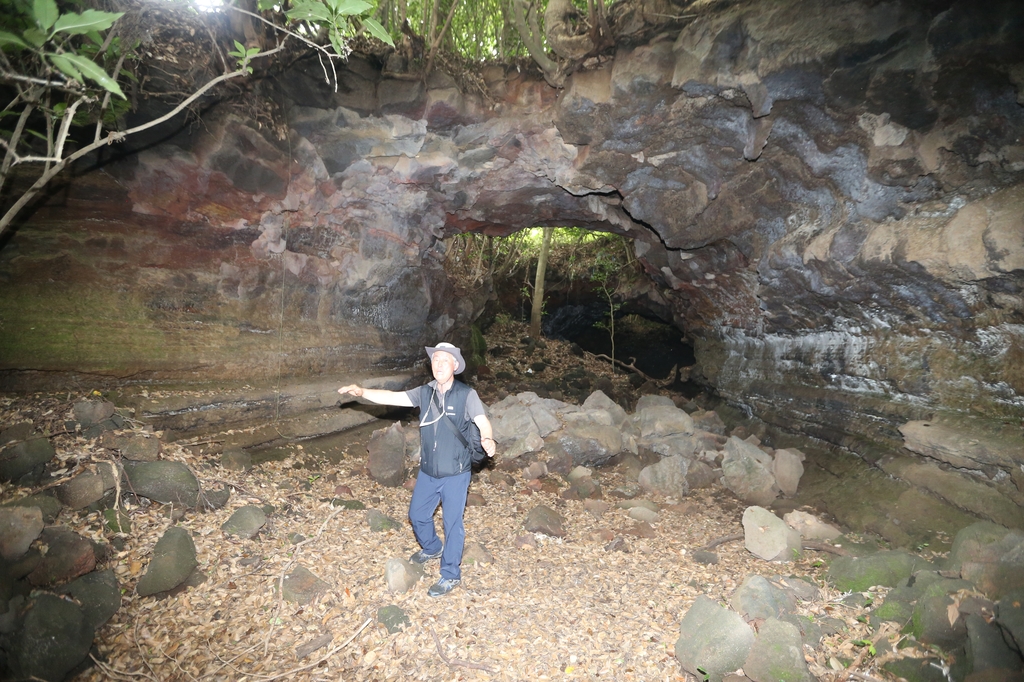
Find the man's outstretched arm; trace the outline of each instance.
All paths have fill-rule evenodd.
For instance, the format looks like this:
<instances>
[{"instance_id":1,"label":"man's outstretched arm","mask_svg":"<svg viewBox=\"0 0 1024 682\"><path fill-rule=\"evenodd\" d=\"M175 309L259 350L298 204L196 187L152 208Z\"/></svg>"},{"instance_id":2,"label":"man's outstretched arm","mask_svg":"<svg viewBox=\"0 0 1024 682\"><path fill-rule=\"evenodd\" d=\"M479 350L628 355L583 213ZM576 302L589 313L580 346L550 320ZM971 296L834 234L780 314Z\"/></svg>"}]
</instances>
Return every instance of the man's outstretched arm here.
<instances>
[{"instance_id":1,"label":"man's outstretched arm","mask_svg":"<svg viewBox=\"0 0 1024 682\"><path fill-rule=\"evenodd\" d=\"M413 404L408 395L403 391L393 391L381 389L376 389L364 388L353 384L339 388L338 391L342 396L349 395L359 398L363 398L373 403L378 404L400 407L413 407Z\"/></svg>"}]
</instances>

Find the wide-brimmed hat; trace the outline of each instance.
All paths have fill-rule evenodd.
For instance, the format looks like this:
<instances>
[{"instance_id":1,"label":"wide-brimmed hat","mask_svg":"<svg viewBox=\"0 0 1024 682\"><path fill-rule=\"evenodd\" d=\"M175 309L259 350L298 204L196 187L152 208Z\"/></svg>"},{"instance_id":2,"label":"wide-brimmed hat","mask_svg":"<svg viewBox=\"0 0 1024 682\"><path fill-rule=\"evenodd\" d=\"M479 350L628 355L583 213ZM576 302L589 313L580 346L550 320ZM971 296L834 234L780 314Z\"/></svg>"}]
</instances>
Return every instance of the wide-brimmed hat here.
<instances>
[{"instance_id":1,"label":"wide-brimmed hat","mask_svg":"<svg viewBox=\"0 0 1024 682\"><path fill-rule=\"evenodd\" d=\"M466 369L466 363L459 348L447 342L442 342L433 347L425 347L427 355L432 359L434 352L441 351L451 354L456 359L457 365L454 374L460 374Z\"/></svg>"}]
</instances>

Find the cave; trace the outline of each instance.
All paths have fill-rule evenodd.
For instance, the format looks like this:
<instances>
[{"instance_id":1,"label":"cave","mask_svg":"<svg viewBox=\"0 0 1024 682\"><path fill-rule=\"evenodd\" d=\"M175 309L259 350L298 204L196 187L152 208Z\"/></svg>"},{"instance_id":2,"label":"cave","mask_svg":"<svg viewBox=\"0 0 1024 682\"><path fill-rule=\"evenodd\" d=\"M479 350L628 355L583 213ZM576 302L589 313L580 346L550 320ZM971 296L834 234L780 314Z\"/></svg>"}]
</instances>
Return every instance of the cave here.
<instances>
[{"instance_id":1,"label":"cave","mask_svg":"<svg viewBox=\"0 0 1024 682\"><path fill-rule=\"evenodd\" d=\"M426 618L393 631L376 609L426 608L382 588L385 556L358 566L309 558L284 597L294 558L325 534L352 555L413 538L394 518L409 499L401 474L374 469L375 453L414 451L410 410L354 404L337 393L347 383L400 393L430 378L425 349L450 341L467 356L466 378L494 411L500 464L476 473L508 513L505 547L526 590L499 625L502 655L531 650L506 669L512 680L579 674L591 679L773 680L756 655L710 670L693 657L679 632L720 611L739 612L747 648L768 645L768 633L811 628L740 608L742 588L708 557L752 516L811 512L845 530L843 545L807 544L824 558L801 564L827 584L829 565L897 554L908 572L806 599L828 610L861 609L819 638L847 645L796 645L805 679L838 680L847 666L863 679L1020 679L1024 666L1024 235L1024 9L1015 1L914 0L622 0L608 5L614 38L573 59L557 40L558 72L524 60L413 72L397 50L363 45L327 76L322 58L307 51L272 69L257 59L254 75L146 132L95 148L58 176L0 232L1 513L39 507L39 530L0 576L0 671L49 679L148 673L169 676L244 678L228 657L260 658L242 645L295 644L260 674L390 679L412 674L413 650L433 656L427 675L487 679L501 667L479 627L437 615L471 660L446 653ZM69 542L60 522L103 539L111 578L137 588L156 540L189 544L210 581L136 594L91 673L67 666L51 674L18 656L30 602L57 614L71 599L38 597L32 585L60 592L42 573L47 546ZM539 339L526 336L531 301L484 266L490 243L537 227L570 227L623 240L637 276L616 290L608 335L609 301L591 290L552 285ZM153 30L175 31L180 61L163 54L144 66L147 85L166 96L136 98L124 127L166 115L170 96L220 69L202 41L225 27L144 4ZM202 625L233 643L211 660L137 605L156 592L167 617L180 624L190 590L258 593L244 578L269 582L257 621L242 627L212 605ZM202 563L213 535L176 536L208 505L223 517L235 504L204 502L208 483L279 526L223 541L236 553ZM740 492L723 484L723 456L800 459L800 489ZM154 461L192 467L202 483L188 502L122 491L132 469ZM629 514L630 532L570 537L521 530L533 501L546 499L581 528L604 514ZM554 592L587 582L598 588L558 630L517 631ZM647 516L626 504L674 456L690 477ZM7 212L36 178L28 163L14 165L0 201ZM93 480L101 497L50 516L37 502L75 493ZM598 506L576 469L634 478L606 489ZM704 519L717 538L681 525L657 538L648 519ZM499 591L478 580L456 595L468 614ZM642 443L642 412L661 430L669 412L690 426ZM383 535L359 536L354 518L378 508ZM644 601L623 605L629 586L600 572L598 563L632 579ZM523 425L531 409L559 422L541 437ZM779 583L788 569L766 560L751 570ZM47 460L24 466L40 440L58 447ZM909 636L923 652L914 665L944 673L911 675ZM282 530L301 513L311 519L301 540ZM597 613L613 634L606 643L585 618ZM256 454L267 474L230 468ZM936 586L896 613L897 596ZM684 436L690 450L678 456L663 439ZM502 564L480 547L473 566ZM137 531L127 532L121 509L134 510ZM601 410L604 423L579 421L586 410ZM312 597L293 609L292 594L308 588ZM872 610L887 595L890 618Z\"/></svg>"}]
</instances>

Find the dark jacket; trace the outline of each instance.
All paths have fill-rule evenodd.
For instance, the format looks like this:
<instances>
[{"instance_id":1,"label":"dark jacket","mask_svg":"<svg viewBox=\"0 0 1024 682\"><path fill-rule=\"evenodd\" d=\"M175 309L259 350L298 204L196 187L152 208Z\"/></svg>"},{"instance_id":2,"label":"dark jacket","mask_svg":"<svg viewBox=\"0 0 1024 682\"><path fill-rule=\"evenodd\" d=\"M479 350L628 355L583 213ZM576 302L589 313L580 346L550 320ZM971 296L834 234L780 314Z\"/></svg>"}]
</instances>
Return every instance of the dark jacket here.
<instances>
[{"instance_id":1,"label":"dark jacket","mask_svg":"<svg viewBox=\"0 0 1024 682\"><path fill-rule=\"evenodd\" d=\"M460 442L450 427L442 419L420 427L421 452L420 470L435 478L451 477L471 470L472 452ZM459 429L468 443L479 442L479 433L472 421L466 418L466 401L472 389L456 379L443 397L448 419ZM432 386L426 385L420 387L420 402L421 424L437 415L439 406ZM431 400L435 403L431 412Z\"/></svg>"}]
</instances>

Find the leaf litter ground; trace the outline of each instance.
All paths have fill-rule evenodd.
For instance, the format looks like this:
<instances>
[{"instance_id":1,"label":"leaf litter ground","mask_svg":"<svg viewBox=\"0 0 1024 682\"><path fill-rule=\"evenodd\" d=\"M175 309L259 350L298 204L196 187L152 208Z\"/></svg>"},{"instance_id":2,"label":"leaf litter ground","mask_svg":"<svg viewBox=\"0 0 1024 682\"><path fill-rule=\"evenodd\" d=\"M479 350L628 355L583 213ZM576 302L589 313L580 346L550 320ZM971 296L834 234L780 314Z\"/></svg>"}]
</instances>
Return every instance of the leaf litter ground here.
<instances>
[{"instance_id":1,"label":"leaf litter ground","mask_svg":"<svg viewBox=\"0 0 1024 682\"><path fill-rule=\"evenodd\" d=\"M427 576L405 594L390 594L384 578L385 563L392 557L409 557L417 548L406 518L409 489L380 487L365 474L365 453L370 431L361 429L335 458L308 457L301 443L290 446L294 456L241 473L220 469L216 457L173 443L165 446L163 457L188 463L206 489L229 485L234 491L226 508L204 513L156 504L127 505L133 527L128 535L112 536L99 513L63 514L59 521L102 544L117 543L102 567L112 567L123 589L122 608L97 632L98 665L75 679L270 680L690 680L673 655L681 618L700 594L726 605L746 575L806 575L822 589L822 600L802 603L803 616L843 618L849 628L804 654L818 679L840 679L836 661L864 660L864 642L873 637L860 608L846 605L823 581L823 556L810 552L796 562L775 565L755 558L737 540L714 547L720 563L706 566L691 560L693 552L720 538L741 533L742 504L723 488L706 489L682 500L653 498L662 508L653 529L635 522L608 497L609 509L588 511L583 502L560 499L556 480L534 487L514 473L512 484L484 471L470 486L483 503L466 508L467 547L479 542L491 561L464 562L462 585L442 598L430 598L425 590L437 578L438 562L427 563ZM136 596L134 590L158 538L175 523L188 529L194 539L203 583L160 598ZM39 395L3 398L3 422L52 420L55 432L70 408L72 398ZM107 453L81 437L61 436L53 439L66 476L105 458ZM245 504L274 507L267 524L255 539L242 540L225 535L220 525ZM282 600L279 588L283 577L302 565L329 586L304 606ZM557 510L565 520L565 538L528 534L521 527L528 511L541 503ZM367 524L367 511L331 506L340 488L348 496L401 522L400 528L376 533ZM391 635L377 619L379 609L395 604L407 614L409 626ZM628 483L617 469L598 469L594 475L606 492ZM577 363L578 357L556 342L547 357ZM8 488L3 501L28 492ZM607 371L605 364L593 359L594 371Z\"/></svg>"}]
</instances>

